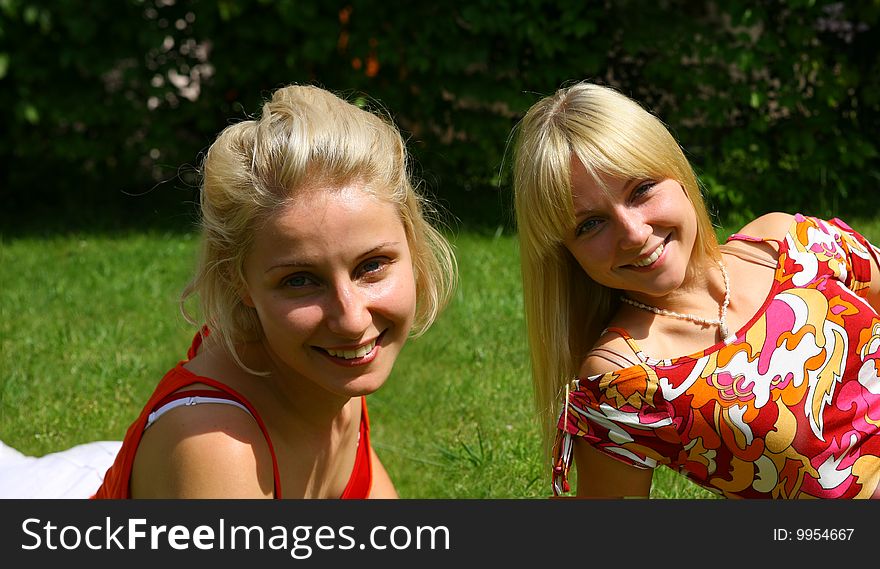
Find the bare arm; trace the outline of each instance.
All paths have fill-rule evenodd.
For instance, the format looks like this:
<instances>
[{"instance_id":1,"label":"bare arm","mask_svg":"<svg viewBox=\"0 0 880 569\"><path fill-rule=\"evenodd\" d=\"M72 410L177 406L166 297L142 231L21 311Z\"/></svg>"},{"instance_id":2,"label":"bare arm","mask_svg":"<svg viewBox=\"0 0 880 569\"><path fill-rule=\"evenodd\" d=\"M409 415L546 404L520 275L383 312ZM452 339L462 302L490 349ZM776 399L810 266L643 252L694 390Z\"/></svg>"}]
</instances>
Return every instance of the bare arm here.
<instances>
[{"instance_id":1,"label":"bare arm","mask_svg":"<svg viewBox=\"0 0 880 569\"><path fill-rule=\"evenodd\" d=\"M131 483L132 497L140 498L272 498L274 494L274 479L271 458L265 438L251 416L242 410L225 405L204 404L169 411L145 432L135 458Z\"/></svg>"},{"instance_id":2,"label":"bare arm","mask_svg":"<svg viewBox=\"0 0 880 569\"><path fill-rule=\"evenodd\" d=\"M372 485L369 497L371 499L393 499L399 497L389 476L386 470L372 447L370 450L371 456L372 478Z\"/></svg>"},{"instance_id":3,"label":"bare arm","mask_svg":"<svg viewBox=\"0 0 880 569\"><path fill-rule=\"evenodd\" d=\"M642 469L628 465L613 458L594 448L583 439L576 439L574 443L574 456L577 473L577 497L593 498L649 497L654 469Z\"/></svg>"},{"instance_id":4,"label":"bare arm","mask_svg":"<svg viewBox=\"0 0 880 569\"><path fill-rule=\"evenodd\" d=\"M642 469L617 460L594 448L585 439L575 438L573 450L575 467L577 472L577 497L596 498L649 497L654 469ZM591 376L616 371L622 366L637 360L628 344L617 334L607 334L599 339L593 353L586 358L580 370L583 376ZM607 357L608 352L620 355L612 358Z\"/></svg>"}]
</instances>

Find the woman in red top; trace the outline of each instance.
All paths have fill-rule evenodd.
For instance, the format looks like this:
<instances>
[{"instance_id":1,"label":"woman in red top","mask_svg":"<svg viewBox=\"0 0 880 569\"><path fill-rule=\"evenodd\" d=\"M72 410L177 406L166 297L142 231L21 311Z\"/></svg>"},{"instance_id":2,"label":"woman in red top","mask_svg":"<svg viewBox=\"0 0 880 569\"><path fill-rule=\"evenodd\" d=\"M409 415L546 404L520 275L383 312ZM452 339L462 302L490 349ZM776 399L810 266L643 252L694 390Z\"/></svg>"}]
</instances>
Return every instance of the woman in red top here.
<instances>
[{"instance_id":1,"label":"woman in red top","mask_svg":"<svg viewBox=\"0 0 880 569\"><path fill-rule=\"evenodd\" d=\"M447 241L425 219L422 202L409 179L404 141L392 123L314 86L289 86L276 91L258 119L239 122L224 129L204 157L201 199L202 245L195 276L180 302L198 296L203 326L186 358L165 376L126 436L121 450L95 497L99 498L394 498L398 494L370 444L365 397L382 386L407 338L425 331L449 299L455 280L455 261Z\"/></svg>"}]
</instances>

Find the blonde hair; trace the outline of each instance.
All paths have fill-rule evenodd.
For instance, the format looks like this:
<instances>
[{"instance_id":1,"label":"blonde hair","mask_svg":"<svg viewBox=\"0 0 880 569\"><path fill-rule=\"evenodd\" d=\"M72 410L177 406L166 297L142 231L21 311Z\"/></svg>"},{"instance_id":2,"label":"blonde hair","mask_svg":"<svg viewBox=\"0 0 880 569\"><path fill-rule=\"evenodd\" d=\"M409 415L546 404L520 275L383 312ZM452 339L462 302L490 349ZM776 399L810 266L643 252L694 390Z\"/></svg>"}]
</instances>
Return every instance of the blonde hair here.
<instances>
[{"instance_id":1,"label":"blonde hair","mask_svg":"<svg viewBox=\"0 0 880 569\"><path fill-rule=\"evenodd\" d=\"M583 360L619 306L618 293L591 280L580 267L563 244L564 234L574 226L571 178L571 160L575 156L598 182L600 175L629 179L674 179L682 185L696 213L698 226L694 255L695 260L719 257L717 240L693 170L679 145L661 121L632 100L610 88L583 82L561 89L533 105L519 124L514 154L514 200L520 248L525 313L535 398L547 458L556 433L556 421L566 383L577 377Z\"/></svg>"},{"instance_id":2,"label":"blonde hair","mask_svg":"<svg viewBox=\"0 0 880 569\"><path fill-rule=\"evenodd\" d=\"M450 299L457 280L457 266L453 251L446 239L426 218L436 213L415 190L410 178L408 157L402 137L389 118L368 112L319 87L294 85L278 89L263 106L259 119L241 121L224 129L209 148L202 163L201 214L201 245L194 276L181 295L180 306L188 322L198 324L183 305L191 296L198 295L202 320L210 332L207 341L224 346L240 366L247 369L237 355L236 344L261 339L262 329L255 310L245 305L239 296L244 284L243 267L257 227L303 191L333 191L356 183L372 194L396 205L405 230L413 262L416 288L416 312L411 335L416 336L425 332Z\"/></svg>"}]
</instances>

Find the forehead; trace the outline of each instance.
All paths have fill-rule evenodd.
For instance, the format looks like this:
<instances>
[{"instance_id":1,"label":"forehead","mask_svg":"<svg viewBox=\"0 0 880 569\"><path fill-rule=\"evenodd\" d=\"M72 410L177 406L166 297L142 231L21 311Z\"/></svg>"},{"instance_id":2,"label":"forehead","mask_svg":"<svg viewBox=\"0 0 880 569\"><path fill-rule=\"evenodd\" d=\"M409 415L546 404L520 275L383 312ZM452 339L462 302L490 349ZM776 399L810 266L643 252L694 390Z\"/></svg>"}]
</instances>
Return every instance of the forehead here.
<instances>
[{"instance_id":1,"label":"forehead","mask_svg":"<svg viewBox=\"0 0 880 569\"><path fill-rule=\"evenodd\" d=\"M354 185L337 188L312 189L301 193L268 217L263 225L257 229L253 246L265 253L276 251L328 252L339 251L349 248L362 248L374 242L406 240L405 233L397 205L377 196L360 186Z\"/></svg>"},{"instance_id":2,"label":"forehead","mask_svg":"<svg viewBox=\"0 0 880 569\"><path fill-rule=\"evenodd\" d=\"M285 225L292 223L303 226L330 223L347 224L349 220L377 215L386 223L399 222L398 206L358 183L339 187L319 188L311 188L300 191L296 196L292 197L268 219L269 223Z\"/></svg>"},{"instance_id":3,"label":"forehead","mask_svg":"<svg viewBox=\"0 0 880 569\"><path fill-rule=\"evenodd\" d=\"M588 170L576 156L572 155L570 169L572 198L575 203L580 202L601 201L624 189L632 181L627 177L622 175L598 172Z\"/></svg>"}]
</instances>

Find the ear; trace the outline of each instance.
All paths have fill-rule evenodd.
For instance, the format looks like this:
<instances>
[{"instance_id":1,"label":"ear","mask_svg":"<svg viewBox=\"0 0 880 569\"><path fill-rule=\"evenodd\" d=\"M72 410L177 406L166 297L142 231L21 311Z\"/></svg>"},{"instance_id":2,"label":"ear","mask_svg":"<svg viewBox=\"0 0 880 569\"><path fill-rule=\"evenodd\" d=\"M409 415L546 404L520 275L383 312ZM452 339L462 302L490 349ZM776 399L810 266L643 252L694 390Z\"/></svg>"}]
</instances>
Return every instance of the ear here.
<instances>
[{"instance_id":1,"label":"ear","mask_svg":"<svg viewBox=\"0 0 880 569\"><path fill-rule=\"evenodd\" d=\"M236 270L228 266L225 269L225 275L230 288L235 289L237 295L243 304L253 309L255 306L246 281L243 268Z\"/></svg>"},{"instance_id":2,"label":"ear","mask_svg":"<svg viewBox=\"0 0 880 569\"><path fill-rule=\"evenodd\" d=\"M255 305L253 301L252 297L247 289L246 285L241 287L238 292L239 297L243 304L251 308L255 308Z\"/></svg>"}]
</instances>

